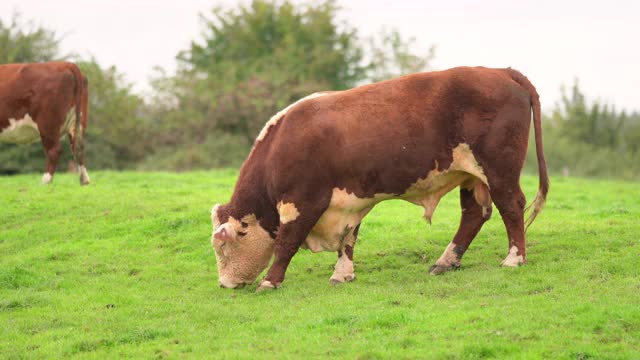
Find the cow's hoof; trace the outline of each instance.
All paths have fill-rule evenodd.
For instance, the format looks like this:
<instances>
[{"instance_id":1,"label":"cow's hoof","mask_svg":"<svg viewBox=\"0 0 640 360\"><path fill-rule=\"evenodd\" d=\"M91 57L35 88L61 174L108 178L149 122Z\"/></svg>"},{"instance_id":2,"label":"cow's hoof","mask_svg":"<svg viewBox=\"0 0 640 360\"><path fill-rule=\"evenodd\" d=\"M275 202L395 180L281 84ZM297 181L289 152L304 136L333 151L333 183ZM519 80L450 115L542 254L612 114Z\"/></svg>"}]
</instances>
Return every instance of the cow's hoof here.
<instances>
[{"instance_id":1,"label":"cow's hoof","mask_svg":"<svg viewBox=\"0 0 640 360\"><path fill-rule=\"evenodd\" d=\"M256 292L260 292L268 290L274 290L278 288L282 285L278 284L273 285L270 281L264 280L262 280L256 290Z\"/></svg>"},{"instance_id":2,"label":"cow's hoof","mask_svg":"<svg viewBox=\"0 0 640 360\"><path fill-rule=\"evenodd\" d=\"M355 274L347 274L349 275L339 276L332 276L329 281L331 285L335 285L346 282L350 282L354 280L355 280Z\"/></svg>"},{"instance_id":3,"label":"cow's hoof","mask_svg":"<svg viewBox=\"0 0 640 360\"><path fill-rule=\"evenodd\" d=\"M517 267L525 264L526 261L523 255L517 255L518 249L515 245L510 249L509 253L502 263L502 266L509 267Z\"/></svg>"},{"instance_id":4,"label":"cow's hoof","mask_svg":"<svg viewBox=\"0 0 640 360\"><path fill-rule=\"evenodd\" d=\"M524 265L526 262L522 259L516 259L510 258L509 256L503 260L501 264L504 267L518 267Z\"/></svg>"},{"instance_id":5,"label":"cow's hoof","mask_svg":"<svg viewBox=\"0 0 640 360\"><path fill-rule=\"evenodd\" d=\"M439 275L445 272L453 270L457 270L459 267L459 265L441 265L438 264L431 266L430 271L429 270L430 275Z\"/></svg>"},{"instance_id":6,"label":"cow's hoof","mask_svg":"<svg viewBox=\"0 0 640 360\"><path fill-rule=\"evenodd\" d=\"M45 173L42 178L42 182L43 184L47 184L51 183L53 176L49 173Z\"/></svg>"},{"instance_id":7,"label":"cow's hoof","mask_svg":"<svg viewBox=\"0 0 640 360\"><path fill-rule=\"evenodd\" d=\"M79 170L80 174L80 184L82 185L86 185L90 184L90 178L87 171L85 166L80 166Z\"/></svg>"}]
</instances>

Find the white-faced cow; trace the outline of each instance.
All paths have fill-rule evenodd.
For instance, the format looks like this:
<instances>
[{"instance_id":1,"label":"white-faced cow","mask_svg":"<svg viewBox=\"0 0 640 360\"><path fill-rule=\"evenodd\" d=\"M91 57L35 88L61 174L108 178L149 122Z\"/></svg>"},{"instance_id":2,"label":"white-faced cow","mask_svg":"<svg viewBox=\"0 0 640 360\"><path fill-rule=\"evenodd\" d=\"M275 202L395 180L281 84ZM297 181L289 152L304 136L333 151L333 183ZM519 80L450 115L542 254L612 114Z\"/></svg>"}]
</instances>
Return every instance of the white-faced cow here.
<instances>
[{"instance_id":1,"label":"white-faced cow","mask_svg":"<svg viewBox=\"0 0 640 360\"><path fill-rule=\"evenodd\" d=\"M530 224L543 207L549 185L542 145L539 95L527 78L513 69L498 69L461 67L444 71L415 74L339 92L317 93L300 100L271 118L257 138L251 152L243 165L230 202L224 205L215 205L212 211L213 233L211 241L216 254L220 286L236 288L253 282L274 257L272 264L257 290L280 287L291 259L301 246L314 251L338 251L338 261L330 281L336 283L354 280L353 252L361 220L377 203L389 199L402 199L423 207L425 218L430 219L441 197L459 186L462 215L458 231L442 255L430 269L432 275L459 267L461 258L484 223L490 217L493 202L500 212L508 234L508 251L502 265L517 266L526 262L525 224ZM527 150L532 108L540 184L530 217L524 221L525 200L519 181Z\"/></svg>"},{"instance_id":2,"label":"white-faced cow","mask_svg":"<svg viewBox=\"0 0 640 360\"><path fill-rule=\"evenodd\" d=\"M54 175L61 150L60 138L67 134L70 141L73 155L78 166L81 185L89 184L90 180L85 166L84 155L84 135L87 124L88 108L88 93L87 80L76 65L68 62L50 62L48 63L14 64L0 65L0 141L17 144L26 144L41 140L47 159L46 171L42 179L43 184L51 182Z\"/></svg>"}]
</instances>

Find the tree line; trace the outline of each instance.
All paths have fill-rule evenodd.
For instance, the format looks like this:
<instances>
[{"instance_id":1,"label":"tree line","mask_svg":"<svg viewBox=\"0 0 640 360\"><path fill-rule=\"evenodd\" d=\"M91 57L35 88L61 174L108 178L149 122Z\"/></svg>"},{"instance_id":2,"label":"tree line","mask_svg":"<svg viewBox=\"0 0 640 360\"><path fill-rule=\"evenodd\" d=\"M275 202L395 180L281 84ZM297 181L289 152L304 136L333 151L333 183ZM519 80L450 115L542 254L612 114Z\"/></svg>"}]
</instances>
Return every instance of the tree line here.
<instances>
[{"instance_id":1,"label":"tree line","mask_svg":"<svg viewBox=\"0 0 640 360\"><path fill-rule=\"evenodd\" d=\"M177 71L173 74L162 71L152 80L153 95L144 99L134 92L122 74L114 67L104 67L94 58L83 59L60 51L61 38L52 30L31 24L17 14L7 23L0 22L0 63L72 60L78 64L90 81L90 109L86 151L89 167L94 169L185 170L239 166L248 153L255 137L267 120L279 110L298 99L316 91L346 89L362 84L429 69L435 53L434 47L423 53L414 53L415 39L405 38L395 29L383 29L375 36L364 38L352 25L337 20L340 10L333 0L295 6L287 1L255 0L249 4L231 8L216 7L206 14L201 14L202 35L176 55ZM545 151L551 173L566 171L576 175L628 178L640 178L640 114L621 112L603 103L587 101L576 83L551 113L544 116ZM39 171L44 167L41 145L22 146L0 144L0 173ZM535 156L530 156L526 169L535 170ZM66 150L59 166L65 166L71 158Z\"/></svg>"}]
</instances>

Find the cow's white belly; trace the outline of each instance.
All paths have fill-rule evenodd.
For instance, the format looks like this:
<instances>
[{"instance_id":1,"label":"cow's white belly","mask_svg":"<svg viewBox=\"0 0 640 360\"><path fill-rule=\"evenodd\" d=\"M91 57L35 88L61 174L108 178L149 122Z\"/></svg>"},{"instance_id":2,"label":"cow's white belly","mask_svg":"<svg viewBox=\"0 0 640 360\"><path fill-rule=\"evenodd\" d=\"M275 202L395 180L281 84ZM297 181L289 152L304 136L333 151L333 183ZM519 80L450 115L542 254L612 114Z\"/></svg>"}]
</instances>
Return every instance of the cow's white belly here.
<instances>
[{"instance_id":1,"label":"cow's white belly","mask_svg":"<svg viewBox=\"0 0 640 360\"><path fill-rule=\"evenodd\" d=\"M349 193L342 189L334 188L331 200L328 208L322 215L306 239L303 248L307 248L314 252L325 251L338 251L351 241L353 232L356 226L361 222L364 217L373 207L377 203L385 199L392 198L392 195L382 194L377 194L372 198L359 198L353 194Z\"/></svg>"},{"instance_id":2,"label":"cow's white belly","mask_svg":"<svg viewBox=\"0 0 640 360\"><path fill-rule=\"evenodd\" d=\"M27 114L21 119L9 118L9 125L3 129L0 129L0 142L3 142L17 144L26 144L34 142L40 139L40 135L38 127L29 114Z\"/></svg>"},{"instance_id":3,"label":"cow's white belly","mask_svg":"<svg viewBox=\"0 0 640 360\"><path fill-rule=\"evenodd\" d=\"M29 114L27 114L21 119L9 118L9 125L3 129L0 129L0 142L16 144L28 144L40 140L40 133L38 125L33 120ZM71 108L66 114L64 122L60 128L60 135L61 137L68 133L75 133L75 122L76 118L75 113L75 108Z\"/></svg>"},{"instance_id":4,"label":"cow's white belly","mask_svg":"<svg viewBox=\"0 0 640 360\"><path fill-rule=\"evenodd\" d=\"M384 194L378 194L370 198L359 198L353 194L334 187L329 207L320 218L302 245L314 252L325 251L337 251L343 249L345 245L355 240L352 235L355 228L372 208L379 202L393 198L402 199L421 206L425 209L424 216L429 222L439 201L446 193L459 186L464 187L475 192L482 192L488 197L488 182L483 170L478 164L471 150L467 144L461 144L453 150L453 161L447 170L438 170L437 162L434 170L430 171L425 178L418 179L402 195ZM476 194L476 199L479 203L482 198L482 194ZM481 206L490 206L490 197L487 204L482 202Z\"/></svg>"}]
</instances>

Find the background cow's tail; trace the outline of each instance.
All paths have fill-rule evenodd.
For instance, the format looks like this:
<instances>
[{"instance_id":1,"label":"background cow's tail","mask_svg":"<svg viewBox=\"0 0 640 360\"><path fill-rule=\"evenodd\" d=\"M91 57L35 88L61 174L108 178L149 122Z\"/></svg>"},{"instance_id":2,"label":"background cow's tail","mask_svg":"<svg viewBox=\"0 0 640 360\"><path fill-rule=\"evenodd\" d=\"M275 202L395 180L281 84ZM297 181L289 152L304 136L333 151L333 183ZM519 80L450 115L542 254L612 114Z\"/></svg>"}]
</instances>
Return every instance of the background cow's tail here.
<instances>
[{"instance_id":1,"label":"background cow's tail","mask_svg":"<svg viewBox=\"0 0 640 360\"><path fill-rule=\"evenodd\" d=\"M69 63L69 70L73 73L76 84L76 90L74 99L75 111L75 116L74 133L72 137L75 159L81 173L81 183L86 184L89 182L88 175L86 175L85 161L84 156L84 145L85 131L88 119L88 83L86 78L81 72L77 65Z\"/></svg>"},{"instance_id":2,"label":"background cow's tail","mask_svg":"<svg viewBox=\"0 0 640 360\"><path fill-rule=\"evenodd\" d=\"M512 79L529 92L530 96L531 107L533 112L534 131L539 177L539 187L534 201L527 207L525 211L532 210L525 222L525 230L529 227L536 217L542 210L544 206L549 187L549 180L547 172L546 162L544 158L542 138L541 113L541 108L538 94L535 88L527 78L521 73L508 67L507 71Z\"/></svg>"}]
</instances>

